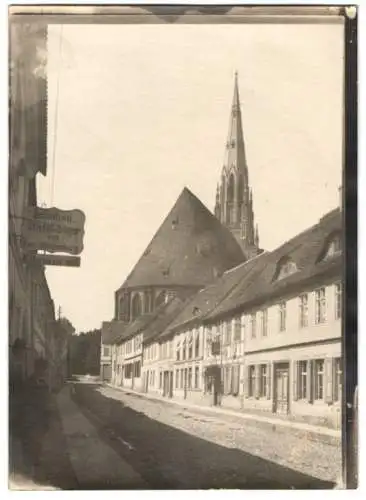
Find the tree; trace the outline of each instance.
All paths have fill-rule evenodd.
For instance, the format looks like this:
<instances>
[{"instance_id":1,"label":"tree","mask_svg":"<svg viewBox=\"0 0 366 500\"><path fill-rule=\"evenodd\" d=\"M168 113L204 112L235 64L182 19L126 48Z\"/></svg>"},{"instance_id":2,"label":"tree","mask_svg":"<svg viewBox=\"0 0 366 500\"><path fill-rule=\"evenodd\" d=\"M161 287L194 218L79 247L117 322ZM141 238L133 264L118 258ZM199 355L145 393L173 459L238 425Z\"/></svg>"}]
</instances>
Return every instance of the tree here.
<instances>
[{"instance_id":1,"label":"tree","mask_svg":"<svg viewBox=\"0 0 366 500\"><path fill-rule=\"evenodd\" d=\"M98 375L100 368L100 355L101 333L101 329L95 329L85 333L83 332L78 335L72 335L70 345L70 353L71 371L75 374L85 374Z\"/></svg>"}]
</instances>

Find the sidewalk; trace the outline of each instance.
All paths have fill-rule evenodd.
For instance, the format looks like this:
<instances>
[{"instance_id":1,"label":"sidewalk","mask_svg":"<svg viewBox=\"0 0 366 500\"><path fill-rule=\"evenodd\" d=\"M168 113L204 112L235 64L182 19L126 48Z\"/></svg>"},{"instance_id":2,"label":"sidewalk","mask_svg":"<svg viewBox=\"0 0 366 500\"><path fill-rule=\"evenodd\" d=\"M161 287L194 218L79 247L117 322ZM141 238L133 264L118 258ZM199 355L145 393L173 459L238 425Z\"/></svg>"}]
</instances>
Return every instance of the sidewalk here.
<instances>
[{"instance_id":1,"label":"sidewalk","mask_svg":"<svg viewBox=\"0 0 366 500\"><path fill-rule=\"evenodd\" d=\"M76 404L72 400L70 393L71 387L66 385L58 395L57 402L71 462L80 489L107 489L111 487L115 489L133 489L146 487L145 483L139 474L109 446L99 438L97 430L81 412Z\"/></svg>"},{"instance_id":2,"label":"sidewalk","mask_svg":"<svg viewBox=\"0 0 366 500\"><path fill-rule=\"evenodd\" d=\"M70 394L70 386L67 385L56 395L45 392L39 397L30 391L25 395L18 396L13 399L11 419L12 428L9 437L9 489L14 490L47 490L110 489L125 489L146 488L146 484L130 465L126 462L107 444L99 436L97 430L82 413L78 406L72 400Z\"/></svg>"},{"instance_id":3,"label":"sidewalk","mask_svg":"<svg viewBox=\"0 0 366 500\"><path fill-rule=\"evenodd\" d=\"M203 406L191 403L185 400L183 401L164 398L158 395L153 395L113 385L109 383L105 383L106 386L126 393L127 394L132 394L138 397L162 402L167 404L179 406L189 409L201 414L208 413L233 417L245 420L249 423L270 426L274 431L278 428L288 429L289 431L301 433L307 437L333 443L338 443L341 439L341 431L339 430L313 425L301 422L296 422L279 418L275 418L242 412L219 407Z\"/></svg>"}]
</instances>

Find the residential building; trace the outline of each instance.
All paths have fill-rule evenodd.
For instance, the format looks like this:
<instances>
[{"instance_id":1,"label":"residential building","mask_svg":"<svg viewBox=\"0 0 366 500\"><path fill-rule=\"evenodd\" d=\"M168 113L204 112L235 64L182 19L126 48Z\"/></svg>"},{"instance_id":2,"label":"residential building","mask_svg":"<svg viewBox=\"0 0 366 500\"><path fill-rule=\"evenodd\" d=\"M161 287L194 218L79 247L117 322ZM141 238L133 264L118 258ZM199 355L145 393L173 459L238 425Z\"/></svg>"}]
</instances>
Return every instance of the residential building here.
<instances>
[{"instance_id":1,"label":"residential building","mask_svg":"<svg viewBox=\"0 0 366 500\"><path fill-rule=\"evenodd\" d=\"M37 205L36 176L38 172L45 176L47 169L47 79L44 71L47 35L47 26L39 22L27 24L12 18L9 25L10 45L9 101L10 106L9 141L9 322L9 361L10 381L23 381L32 375L37 357L44 356L44 344L39 340L45 336L46 322L45 318L53 314L51 304L44 318L32 316L35 299L34 295L40 289L46 298L49 294L46 280L42 277L40 286L34 287L34 279L40 270L34 260L34 253L28 250L22 234L23 222L28 216L28 209ZM49 298L44 299L49 302Z\"/></svg>"}]
</instances>

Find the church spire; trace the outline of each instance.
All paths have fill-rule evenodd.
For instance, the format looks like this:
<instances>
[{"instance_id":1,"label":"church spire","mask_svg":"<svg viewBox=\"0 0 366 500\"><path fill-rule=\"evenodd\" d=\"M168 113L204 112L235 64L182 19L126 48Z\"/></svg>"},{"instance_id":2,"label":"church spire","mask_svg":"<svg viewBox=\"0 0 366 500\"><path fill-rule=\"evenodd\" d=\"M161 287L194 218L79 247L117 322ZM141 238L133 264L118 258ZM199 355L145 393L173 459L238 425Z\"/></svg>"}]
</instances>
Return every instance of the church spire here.
<instances>
[{"instance_id":1,"label":"church spire","mask_svg":"<svg viewBox=\"0 0 366 500\"><path fill-rule=\"evenodd\" d=\"M238 73L236 70L234 80L234 91L231 109L228 134L226 143L224 164L222 170L221 181L221 185L216 194L215 214L223 224L227 226L235 236L241 245L245 254L249 256L256 253L258 244L254 221L252 190L249 185L249 179L243 132L240 102Z\"/></svg>"}]
</instances>

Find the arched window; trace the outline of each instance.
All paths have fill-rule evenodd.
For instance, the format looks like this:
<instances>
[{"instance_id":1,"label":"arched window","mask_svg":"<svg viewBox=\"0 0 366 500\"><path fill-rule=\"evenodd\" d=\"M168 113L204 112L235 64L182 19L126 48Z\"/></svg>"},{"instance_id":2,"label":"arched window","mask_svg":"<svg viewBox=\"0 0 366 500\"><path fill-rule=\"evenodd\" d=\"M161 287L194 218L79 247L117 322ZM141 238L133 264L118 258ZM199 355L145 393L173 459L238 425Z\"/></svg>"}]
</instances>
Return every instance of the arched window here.
<instances>
[{"instance_id":1,"label":"arched window","mask_svg":"<svg viewBox=\"0 0 366 500\"><path fill-rule=\"evenodd\" d=\"M243 176L241 175L239 175L238 182L238 197L239 203L242 203L243 201L244 189L244 185Z\"/></svg>"},{"instance_id":2,"label":"arched window","mask_svg":"<svg viewBox=\"0 0 366 500\"><path fill-rule=\"evenodd\" d=\"M284 257L278 262L276 271L274 279L279 280L284 278L298 271L296 263L288 256Z\"/></svg>"},{"instance_id":3,"label":"arched window","mask_svg":"<svg viewBox=\"0 0 366 500\"><path fill-rule=\"evenodd\" d=\"M235 180L233 174L230 175L228 186L227 189L227 200L228 202L232 202L234 199Z\"/></svg>"},{"instance_id":4,"label":"arched window","mask_svg":"<svg viewBox=\"0 0 366 500\"><path fill-rule=\"evenodd\" d=\"M340 254L342 250L341 234L338 232L334 233L333 233L327 238L324 250L323 250L320 261L321 260L325 260L333 257Z\"/></svg>"},{"instance_id":5,"label":"arched window","mask_svg":"<svg viewBox=\"0 0 366 500\"><path fill-rule=\"evenodd\" d=\"M141 299L139 294L135 294L132 300L132 319L135 319L141 315L142 307Z\"/></svg>"}]
</instances>

